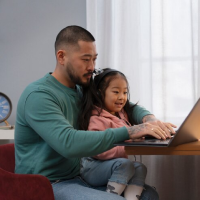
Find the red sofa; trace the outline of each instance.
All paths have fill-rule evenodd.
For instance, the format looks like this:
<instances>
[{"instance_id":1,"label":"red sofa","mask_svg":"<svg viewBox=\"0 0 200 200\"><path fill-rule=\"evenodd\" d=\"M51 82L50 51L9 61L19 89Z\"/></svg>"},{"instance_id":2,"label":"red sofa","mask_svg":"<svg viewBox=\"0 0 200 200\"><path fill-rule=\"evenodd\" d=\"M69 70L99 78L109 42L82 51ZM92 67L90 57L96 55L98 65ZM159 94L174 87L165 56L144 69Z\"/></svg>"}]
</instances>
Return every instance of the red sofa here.
<instances>
[{"instance_id":1,"label":"red sofa","mask_svg":"<svg viewBox=\"0 0 200 200\"><path fill-rule=\"evenodd\" d=\"M51 185L48 179L45 177L41 175L23 174L15 174L14 171L15 165L14 144L3 144L5 145L0 145L0 200L50 200L54 200L53 190Z\"/></svg>"}]
</instances>

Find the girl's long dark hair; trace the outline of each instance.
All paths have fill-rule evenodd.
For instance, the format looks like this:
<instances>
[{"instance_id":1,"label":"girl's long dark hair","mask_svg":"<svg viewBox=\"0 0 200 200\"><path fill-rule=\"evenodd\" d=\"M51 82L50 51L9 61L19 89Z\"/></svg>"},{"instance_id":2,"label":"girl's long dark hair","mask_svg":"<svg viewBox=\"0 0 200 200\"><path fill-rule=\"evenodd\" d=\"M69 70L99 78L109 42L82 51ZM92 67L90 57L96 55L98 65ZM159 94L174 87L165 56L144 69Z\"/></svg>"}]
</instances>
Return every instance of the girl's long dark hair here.
<instances>
[{"instance_id":1,"label":"girl's long dark hair","mask_svg":"<svg viewBox=\"0 0 200 200\"><path fill-rule=\"evenodd\" d=\"M83 94L81 102L81 107L79 117L79 128L82 130L87 130L88 128L90 118L92 114L92 110L95 109L95 102L99 102L98 103L100 106L101 102L97 95L96 90L95 92L95 87L93 79L91 77L90 84L88 87L82 87L82 92Z\"/></svg>"},{"instance_id":2,"label":"girl's long dark hair","mask_svg":"<svg viewBox=\"0 0 200 200\"><path fill-rule=\"evenodd\" d=\"M96 75L95 78L90 80L90 84L88 87L84 87L82 88L83 96L81 103L81 108L79 116L79 125L81 130L87 130L89 124L90 118L92 114L92 110L96 109L100 116L101 111L103 108L104 100L105 96L105 92L111 81L117 77L115 76L120 76L124 78L124 79L127 83L128 88L128 92L127 101L124 107L124 111L127 113L128 119L131 125L134 125L135 123L132 116L133 109L135 105L131 105L129 101L129 89L128 82L124 74L116 70L113 70L113 71L109 68L105 68L104 70L103 68L103 73L107 71L107 69L111 71L102 78L99 76L102 76L102 74ZM95 107L96 106L100 108L100 110ZM101 92L101 94L99 94L99 89ZM101 79L99 82L99 78L101 78ZM97 83L98 85L94 84Z\"/></svg>"}]
</instances>

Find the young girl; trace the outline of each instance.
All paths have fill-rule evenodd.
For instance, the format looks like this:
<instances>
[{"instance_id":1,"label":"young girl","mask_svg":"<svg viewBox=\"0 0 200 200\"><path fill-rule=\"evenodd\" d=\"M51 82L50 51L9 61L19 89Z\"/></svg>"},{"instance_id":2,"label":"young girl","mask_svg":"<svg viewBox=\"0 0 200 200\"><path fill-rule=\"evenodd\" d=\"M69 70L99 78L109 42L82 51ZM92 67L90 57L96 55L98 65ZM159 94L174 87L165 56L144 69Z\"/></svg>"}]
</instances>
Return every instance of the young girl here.
<instances>
[{"instance_id":1,"label":"young girl","mask_svg":"<svg viewBox=\"0 0 200 200\"><path fill-rule=\"evenodd\" d=\"M108 128L116 128L124 126L128 127L135 124L131 116L132 109L134 109L134 105L130 104L128 97L129 97L128 82L124 74L116 70L107 68L108 69L101 70L94 78L94 85L91 86L95 89L97 95L85 91L86 94L85 99L85 104L82 111L81 122L81 128L86 130L88 126L88 130L102 131ZM143 164L139 162L133 162L128 159L123 146L117 146L97 156L82 159L81 168L81 175L84 180L91 185L96 187L99 186L107 185L107 192L114 193L120 195L124 192L124 197L128 200L139 200L144 187L147 170Z\"/></svg>"}]
</instances>

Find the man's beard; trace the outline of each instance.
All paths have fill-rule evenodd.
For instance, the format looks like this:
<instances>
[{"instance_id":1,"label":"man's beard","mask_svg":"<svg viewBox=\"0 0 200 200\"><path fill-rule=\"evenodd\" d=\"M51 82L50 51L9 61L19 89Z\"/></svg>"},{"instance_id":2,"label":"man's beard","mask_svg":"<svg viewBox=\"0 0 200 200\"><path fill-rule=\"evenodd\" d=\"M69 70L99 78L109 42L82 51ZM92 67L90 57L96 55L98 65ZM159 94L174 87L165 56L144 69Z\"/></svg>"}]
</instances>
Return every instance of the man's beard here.
<instances>
[{"instance_id":1,"label":"man's beard","mask_svg":"<svg viewBox=\"0 0 200 200\"><path fill-rule=\"evenodd\" d=\"M73 66L69 61L67 64L66 70L68 74L71 81L76 84L81 86L85 87L89 86L90 82L90 80L89 78L87 82L82 82L81 78L77 76L75 71L74 70ZM82 76L86 76L89 74L85 74Z\"/></svg>"}]
</instances>

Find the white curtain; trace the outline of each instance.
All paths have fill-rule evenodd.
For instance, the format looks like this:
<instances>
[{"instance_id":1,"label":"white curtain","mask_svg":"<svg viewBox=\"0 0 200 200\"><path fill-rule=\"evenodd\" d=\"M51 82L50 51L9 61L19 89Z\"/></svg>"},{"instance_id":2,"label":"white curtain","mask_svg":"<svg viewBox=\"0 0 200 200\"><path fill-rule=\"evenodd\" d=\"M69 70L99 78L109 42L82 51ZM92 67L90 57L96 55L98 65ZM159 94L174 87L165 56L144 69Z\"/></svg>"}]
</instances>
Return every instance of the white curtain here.
<instances>
[{"instance_id":1,"label":"white curtain","mask_svg":"<svg viewBox=\"0 0 200 200\"><path fill-rule=\"evenodd\" d=\"M200 95L200 69L198 66L198 39L198 0L87 0L87 29L96 37L97 50L99 55L97 61L97 68L103 68L108 67L117 69L121 71L127 76L130 86L131 102L138 102L156 115L158 119L171 122L179 126L187 115ZM195 200L199 200L200 196L200 175L199 171L200 161L200 156L155 156L143 156L142 161L146 165L148 170L146 182L156 187L161 200L186 200L190 199Z\"/></svg>"},{"instance_id":2,"label":"white curtain","mask_svg":"<svg viewBox=\"0 0 200 200\"><path fill-rule=\"evenodd\" d=\"M200 73L198 70L198 0L87 0L87 28L96 38L97 49L99 54L97 61L97 68L103 68L108 67L117 69L121 71L127 76L130 86L131 102L138 102L156 115L156 117L164 121L169 121L179 126L190 110L200 95L198 85L200 77Z\"/></svg>"}]
</instances>

